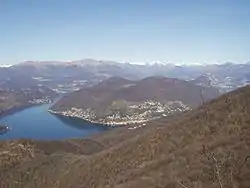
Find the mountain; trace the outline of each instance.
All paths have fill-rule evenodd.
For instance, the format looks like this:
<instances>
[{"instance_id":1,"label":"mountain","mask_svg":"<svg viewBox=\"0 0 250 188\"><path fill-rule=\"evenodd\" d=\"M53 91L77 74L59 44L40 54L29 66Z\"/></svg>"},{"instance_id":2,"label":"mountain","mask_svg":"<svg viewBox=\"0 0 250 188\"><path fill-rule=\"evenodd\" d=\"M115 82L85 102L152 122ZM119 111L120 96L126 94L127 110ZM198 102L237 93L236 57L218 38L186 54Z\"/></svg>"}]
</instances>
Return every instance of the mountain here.
<instances>
[{"instance_id":1,"label":"mountain","mask_svg":"<svg viewBox=\"0 0 250 188\"><path fill-rule=\"evenodd\" d=\"M227 92L243 86L245 83L245 75L249 73L250 71L250 65L249 63L243 64L227 63L221 64L216 64L210 63L212 64L202 65L196 65L176 66L174 67L168 71L165 71L165 75L169 77L174 77L187 80L193 80L198 78L198 77L206 75L206 77L212 77L219 82L219 86L221 89L225 89Z\"/></svg>"},{"instance_id":2,"label":"mountain","mask_svg":"<svg viewBox=\"0 0 250 188\"><path fill-rule=\"evenodd\" d=\"M21 88L29 88L30 86L41 85L47 86L59 91L68 92L73 90L77 90L84 87L88 87L100 82L102 80L115 76L120 76L125 78L136 79L140 78L143 71L140 70L141 66L139 65L134 65L127 63L122 64L117 62L107 61L99 61L91 59L83 59L85 60L67 62L53 61L29 61L14 65L8 68L0 68L0 83L2 83L0 86L2 88L16 89ZM22 83L21 80L26 80Z\"/></svg>"},{"instance_id":3,"label":"mountain","mask_svg":"<svg viewBox=\"0 0 250 188\"><path fill-rule=\"evenodd\" d=\"M221 92L219 93L224 93L233 89L233 86L229 84L224 80L220 79L213 75L208 73L209 74L203 74L198 77L197 78L190 81L191 83L202 86L207 87L212 87L217 89Z\"/></svg>"},{"instance_id":4,"label":"mountain","mask_svg":"<svg viewBox=\"0 0 250 188\"><path fill-rule=\"evenodd\" d=\"M148 123L143 127L136 129L128 129L127 127L117 128L88 139L63 141L39 141L21 140L0 142L0 175L1 185L6 187L45 188L49 187L72 188L89 187L144 188L153 188L164 187L179 188L184 187L223 188L250 188L250 167L249 163L250 157L249 149L250 145L250 128L249 124L250 118L250 85L224 95L198 108L180 115L156 120Z\"/></svg>"},{"instance_id":5,"label":"mountain","mask_svg":"<svg viewBox=\"0 0 250 188\"><path fill-rule=\"evenodd\" d=\"M218 97L219 93L216 89L199 86L192 84L189 82L177 79L162 77L150 77L137 81L127 80L123 78L115 77L104 81L90 88L80 90L72 93L61 99L52 107L51 112L58 114L81 118L91 122L109 124L126 124L134 122L142 122L168 115L177 112L184 111L201 104L203 99L205 101Z\"/></svg>"},{"instance_id":6,"label":"mountain","mask_svg":"<svg viewBox=\"0 0 250 188\"><path fill-rule=\"evenodd\" d=\"M210 86L214 87L218 89L223 93L231 91L248 84L250 80L248 75L250 70L250 65L249 63L245 64L241 64L225 63L226 64L216 65L207 65L203 67L203 74L195 78L192 78L192 82L197 85Z\"/></svg>"},{"instance_id":7,"label":"mountain","mask_svg":"<svg viewBox=\"0 0 250 188\"><path fill-rule=\"evenodd\" d=\"M177 78L185 80L193 80L202 75L208 74L213 75L220 80L220 85L226 88L226 92L227 92L242 86L249 82L248 75L250 71L250 63L242 64L226 63L222 64L194 65L179 65L163 63L144 64L142 65L134 63L121 63L113 61L86 59L82 60L74 61L29 61L21 63L8 67L0 67L0 88L7 88L11 89L26 88L33 86L42 85L47 86L61 92L69 92L92 86L104 80L115 76L133 80L139 80L147 77L158 76L163 76L173 78ZM20 82L23 78L24 82Z\"/></svg>"},{"instance_id":8,"label":"mountain","mask_svg":"<svg viewBox=\"0 0 250 188\"><path fill-rule=\"evenodd\" d=\"M219 80L214 75L208 74L203 74L201 75L197 78L190 82L192 82L192 83L206 87L218 87Z\"/></svg>"}]
</instances>

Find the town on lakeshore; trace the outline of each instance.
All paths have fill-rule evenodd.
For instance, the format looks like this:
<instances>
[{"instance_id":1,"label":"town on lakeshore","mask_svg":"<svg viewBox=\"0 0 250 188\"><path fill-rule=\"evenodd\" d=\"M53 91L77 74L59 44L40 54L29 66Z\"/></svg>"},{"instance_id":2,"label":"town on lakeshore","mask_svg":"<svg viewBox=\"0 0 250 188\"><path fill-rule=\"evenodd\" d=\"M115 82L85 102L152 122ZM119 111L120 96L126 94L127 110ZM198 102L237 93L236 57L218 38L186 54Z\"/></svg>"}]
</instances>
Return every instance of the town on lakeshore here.
<instances>
[{"instance_id":1,"label":"town on lakeshore","mask_svg":"<svg viewBox=\"0 0 250 188\"><path fill-rule=\"evenodd\" d=\"M89 122L101 124L111 126L125 125L142 123L146 122L163 117L179 112L183 112L191 109L189 106L185 105L180 101L170 101L164 104L153 100L147 100L149 101L142 102L138 104L132 103L127 105L125 110L120 109L115 107L113 109L111 105L111 107L103 113L101 114L96 113L96 111L91 109L83 109L74 107L68 110L62 111L54 111L50 109L49 112L52 113L70 117L74 117L82 119Z\"/></svg>"}]
</instances>

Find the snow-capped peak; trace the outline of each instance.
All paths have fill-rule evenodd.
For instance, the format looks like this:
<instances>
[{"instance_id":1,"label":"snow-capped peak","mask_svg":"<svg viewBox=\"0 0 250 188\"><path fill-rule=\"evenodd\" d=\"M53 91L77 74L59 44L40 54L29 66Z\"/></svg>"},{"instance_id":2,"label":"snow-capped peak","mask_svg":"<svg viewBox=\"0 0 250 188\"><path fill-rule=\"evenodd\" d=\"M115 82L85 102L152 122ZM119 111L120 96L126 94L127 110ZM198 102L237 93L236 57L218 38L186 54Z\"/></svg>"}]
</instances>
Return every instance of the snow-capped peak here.
<instances>
[{"instance_id":1,"label":"snow-capped peak","mask_svg":"<svg viewBox=\"0 0 250 188\"><path fill-rule=\"evenodd\" d=\"M0 67L4 68L9 67L13 66L12 65L6 64L0 64Z\"/></svg>"}]
</instances>

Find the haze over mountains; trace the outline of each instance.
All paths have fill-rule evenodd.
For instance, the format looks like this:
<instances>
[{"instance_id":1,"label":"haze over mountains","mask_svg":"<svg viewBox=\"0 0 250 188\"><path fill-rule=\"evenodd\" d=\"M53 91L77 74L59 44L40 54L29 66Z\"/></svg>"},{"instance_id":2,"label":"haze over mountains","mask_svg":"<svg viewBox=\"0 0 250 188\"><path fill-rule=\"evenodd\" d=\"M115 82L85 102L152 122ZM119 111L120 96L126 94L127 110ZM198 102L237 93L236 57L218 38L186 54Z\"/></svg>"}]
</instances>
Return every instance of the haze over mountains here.
<instances>
[{"instance_id":1,"label":"haze over mountains","mask_svg":"<svg viewBox=\"0 0 250 188\"><path fill-rule=\"evenodd\" d=\"M219 187L230 188L248 188L250 184L249 147L249 134L250 90L249 85L214 99L222 93L230 91L249 83L249 64L199 65L183 66L155 64L151 65L144 65L124 64L106 61L84 60L72 62L26 62L10 67L0 68L0 87L5 98L9 93L34 91L30 88L44 89L53 95L56 92L68 92L52 109L54 113L64 111L58 115L77 117L87 120L104 124L109 122L117 124L126 122L126 126L116 128L105 133L84 139L61 141L42 141L20 140L0 142L0 184L7 187L44 188L51 187L70 188L81 187L150 188L167 187L171 188L190 187L215 188ZM210 102L196 108L206 101ZM94 113L88 109L94 109Z\"/></svg>"},{"instance_id":2,"label":"haze over mountains","mask_svg":"<svg viewBox=\"0 0 250 188\"><path fill-rule=\"evenodd\" d=\"M218 64L200 65L188 65L180 66L172 64L163 64L158 63L154 64L147 64L143 65L127 63L120 63L112 61L101 61L90 59L83 59L83 60L67 62L51 61L30 61L14 65L10 67L0 67L0 88L23 88L38 85L38 84L50 86L58 91L62 91L66 92L79 89L84 87L88 87L100 82L102 80L115 76L123 77L127 79L136 80L152 76L163 76L173 78L177 78L185 80L190 80L195 79L203 75L209 75L216 78L214 85L224 91L230 91L238 87L249 83L250 67L250 63L240 64L227 63L219 65Z\"/></svg>"},{"instance_id":3,"label":"haze over mountains","mask_svg":"<svg viewBox=\"0 0 250 188\"><path fill-rule=\"evenodd\" d=\"M218 90L221 94L245 85L250 82L250 63L240 64L227 63L219 65L215 64L205 65L185 65L181 66L172 64L154 63L156 64L142 64L122 63L111 61L102 61L91 59L82 59L84 60L66 62L58 61L29 61L14 65L10 67L0 67L0 89L8 91L18 92L21 90L28 90L37 87L45 87L57 93L70 93L73 91L78 91L85 88L90 88L108 79L115 77L119 77L126 80L125 82L132 82L129 84L151 77L164 77L180 80L170 87L161 84L161 80L156 81L155 86L148 86L143 88L139 87L137 91L132 91L132 87L123 89L129 94L117 101L115 95L119 92L113 93L105 93L110 96L110 99L100 101L109 105L98 105L101 106L107 106L103 109L109 109L103 114L109 114L124 105L133 107L132 100L128 105L127 100L131 92L135 97L147 93L149 94L155 90L155 96L160 94L156 93L166 91L159 91L160 87L168 87L167 92L173 91L168 95L177 97L166 101L178 101L182 103L169 104L165 107L155 103L155 111L161 111L164 109L169 111L180 108L182 111L190 106L190 100L186 101L183 97L179 97L180 93L184 93L190 96L192 92L189 88L189 84L198 86L211 88L206 90ZM91 105L86 105L90 107L93 105L98 106L93 98L84 97L83 93L85 104L91 101ZM185 83L180 91L174 91L175 85L177 86L179 82ZM141 101L141 108L150 107L150 101ZM73 108L77 107L73 99L67 109ZM197 104L200 104L200 98L197 93L192 96L197 96L195 99ZM110 85L103 85L106 89L100 90L103 94L105 90L111 87ZM153 94L146 99L154 100ZM86 116L93 116L92 110ZM123 86L123 82L119 83L116 83ZM113 99L113 105L109 104ZM113 110L109 111L111 105ZM75 97L80 100L80 96ZM156 87L158 84L159 88Z\"/></svg>"}]
</instances>

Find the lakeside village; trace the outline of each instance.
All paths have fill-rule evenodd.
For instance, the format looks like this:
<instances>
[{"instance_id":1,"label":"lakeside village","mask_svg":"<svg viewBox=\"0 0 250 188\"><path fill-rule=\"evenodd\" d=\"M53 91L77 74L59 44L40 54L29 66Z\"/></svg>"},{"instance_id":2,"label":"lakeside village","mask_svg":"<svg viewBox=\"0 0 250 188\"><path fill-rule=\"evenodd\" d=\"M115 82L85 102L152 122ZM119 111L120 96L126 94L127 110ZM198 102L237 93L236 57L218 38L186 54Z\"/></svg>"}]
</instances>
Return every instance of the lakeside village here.
<instances>
[{"instance_id":1,"label":"lakeside village","mask_svg":"<svg viewBox=\"0 0 250 188\"><path fill-rule=\"evenodd\" d=\"M132 104L127 106L125 111L120 109L111 107L102 114L98 115L95 112L95 110L90 109L72 108L68 110L62 111L57 111L49 110L49 112L60 115L70 117L74 117L79 118L92 123L96 123L105 125L110 126L129 125L134 124L140 124L145 125L145 122L156 119L173 114L179 112L183 112L191 109L186 105L185 105L180 101L171 101L164 104L159 102L150 100L151 101L147 101L137 104Z\"/></svg>"},{"instance_id":2,"label":"lakeside village","mask_svg":"<svg viewBox=\"0 0 250 188\"><path fill-rule=\"evenodd\" d=\"M53 103L53 100L48 97L43 98L33 99L28 101L30 105L31 104L49 104Z\"/></svg>"}]
</instances>

